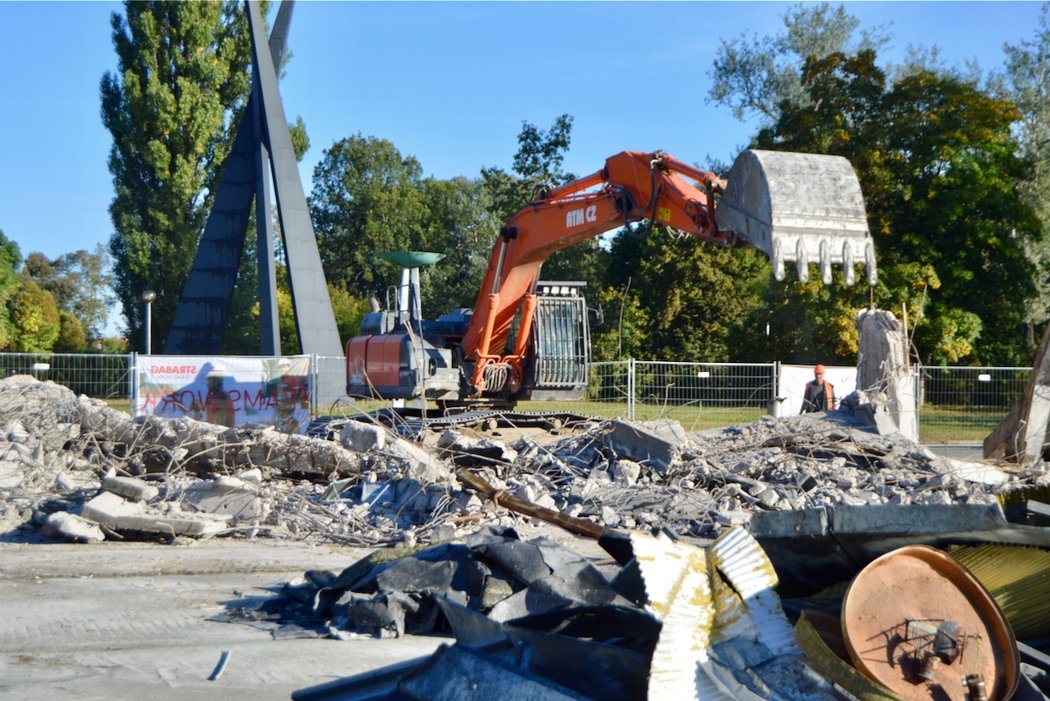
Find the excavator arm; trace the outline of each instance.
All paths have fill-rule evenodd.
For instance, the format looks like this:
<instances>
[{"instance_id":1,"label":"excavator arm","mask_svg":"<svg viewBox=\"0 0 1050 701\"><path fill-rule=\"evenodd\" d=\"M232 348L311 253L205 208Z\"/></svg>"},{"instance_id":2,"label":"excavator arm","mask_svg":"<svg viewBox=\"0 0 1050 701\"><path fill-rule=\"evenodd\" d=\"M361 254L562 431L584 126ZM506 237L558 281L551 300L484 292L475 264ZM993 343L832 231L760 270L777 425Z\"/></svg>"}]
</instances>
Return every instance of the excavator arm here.
<instances>
[{"instance_id":1,"label":"excavator arm","mask_svg":"<svg viewBox=\"0 0 1050 701\"><path fill-rule=\"evenodd\" d=\"M852 166L842 157L747 150L738 159L726 180L661 153L625 151L608 158L602 170L541 194L506 223L493 250L461 348L474 396L507 390L512 396L519 390L537 301L535 289L541 266L553 253L624 225L645 219L724 245L749 245L763 250L772 261L777 279L783 279L785 262L797 262L800 278L806 280L811 253L820 265L825 282L830 284L832 263L843 264L848 283L853 281L855 261L868 265L869 281L874 284L874 256L859 188ZM508 347L512 325L521 310L513 347Z\"/></svg>"}]
</instances>

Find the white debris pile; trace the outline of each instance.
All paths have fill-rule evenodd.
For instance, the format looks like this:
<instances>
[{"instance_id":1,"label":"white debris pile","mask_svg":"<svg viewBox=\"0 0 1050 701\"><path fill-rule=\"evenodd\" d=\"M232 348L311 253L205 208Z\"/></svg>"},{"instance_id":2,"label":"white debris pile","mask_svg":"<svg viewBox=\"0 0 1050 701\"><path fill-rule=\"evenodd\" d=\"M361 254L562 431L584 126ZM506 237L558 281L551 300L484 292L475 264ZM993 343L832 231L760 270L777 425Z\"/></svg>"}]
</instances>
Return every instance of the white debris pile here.
<instances>
[{"instance_id":1,"label":"white debris pile","mask_svg":"<svg viewBox=\"0 0 1050 701\"><path fill-rule=\"evenodd\" d=\"M434 527L433 520L450 511L459 512L451 492L451 477L439 460L400 438L380 448L360 453L338 442L258 428L231 429L188 419L134 418L87 397L77 397L65 387L24 375L0 380L0 537L11 538L38 531L55 538L84 542L129 538L167 539L227 535L285 537L373 545L401 542Z\"/></svg>"},{"instance_id":2,"label":"white debris pile","mask_svg":"<svg viewBox=\"0 0 1050 701\"><path fill-rule=\"evenodd\" d=\"M0 379L0 539L36 534L82 542L130 538L172 539L223 536L289 538L367 546L443 541L486 524L509 526L522 518L482 498L456 481L456 469L471 469L497 491L533 505L610 528L666 528L679 534L709 537L748 521L757 510L793 510L831 505L988 503L1010 490L1050 483L1044 462L1022 470L941 458L897 434L879 435L848 412L765 420L709 432L686 434L676 422L592 421L541 440L527 432L501 431L519 438L505 442L461 427L411 441L382 426L356 421L333 422L325 437L281 433L272 429L222 427L187 419L135 418L53 383L24 376Z\"/></svg>"},{"instance_id":3,"label":"white debris pile","mask_svg":"<svg viewBox=\"0 0 1050 701\"><path fill-rule=\"evenodd\" d=\"M520 443L513 446L519 455L514 463L486 467L494 487L567 514L589 518L609 527L632 528L664 527L681 534L709 537L722 532L729 526L746 523L755 510L795 510L833 505L991 503L1001 494L1029 486L1050 484L1045 462L1027 470L1004 470L992 465L943 458L898 434L879 435L858 425L846 411L775 420L769 416L753 423L700 433L683 434L677 424L608 422L546 448Z\"/></svg>"}]
</instances>

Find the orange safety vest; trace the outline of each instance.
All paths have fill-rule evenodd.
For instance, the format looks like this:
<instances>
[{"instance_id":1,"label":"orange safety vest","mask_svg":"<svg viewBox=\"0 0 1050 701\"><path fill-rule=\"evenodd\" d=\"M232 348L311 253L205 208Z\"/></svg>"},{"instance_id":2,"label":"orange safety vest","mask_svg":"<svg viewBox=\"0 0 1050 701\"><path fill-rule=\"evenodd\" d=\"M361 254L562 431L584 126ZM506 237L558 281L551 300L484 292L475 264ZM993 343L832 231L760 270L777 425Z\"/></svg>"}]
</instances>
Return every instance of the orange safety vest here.
<instances>
[{"instance_id":1,"label":"orange safety vest","mask_svg":"<svg viewBox=\"0 0 1050 701\"><path fill-rule=\"evenodd\" d=\"M834 410L835 400L833 387L827 380L822 381L824 392L824 396L825 410ZM814 380L807 383L804 400L803 413L808 409L810 389L818 381Z\"/></svg>"}]
</instances>

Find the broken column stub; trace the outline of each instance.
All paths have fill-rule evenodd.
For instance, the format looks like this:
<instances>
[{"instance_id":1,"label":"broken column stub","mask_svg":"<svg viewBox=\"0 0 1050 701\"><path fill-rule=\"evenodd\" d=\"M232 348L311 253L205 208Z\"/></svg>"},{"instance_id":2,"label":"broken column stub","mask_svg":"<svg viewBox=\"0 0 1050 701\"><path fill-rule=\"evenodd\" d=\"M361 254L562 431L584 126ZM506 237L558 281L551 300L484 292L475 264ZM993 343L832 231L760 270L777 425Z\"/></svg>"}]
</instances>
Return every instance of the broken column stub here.
<instances>
[{"instance_id":1,"label":"broken column stub","mask_svg":"<svg viewBox=\"0 0 1050 701\"><path fill-rule=\"evenodd\" d=\"M1031 465L1045 456L1050 435L1050 327L1048 327L1037 351L1031 374L1024 393L1001 424L985 438L983 445L985 458L1002 459Z\"/></svg>"},{"instance_id":2,"label":"broken column stub","mask_svg":"<svg viewBox=\"0 0 1050 701\"><path fill-rule=\"evenodd\" d=\"M913 379L908 362L908 340L903 325L888 310L862 310L857 316L856 325L859 331L859 344L857 364L857 390L872 400L866 410L873 412L871 418L880 433L885 433L889 427L877 415L882 412L887 413L900 433L911 440L918 440L917 405Z\"/></svg>"},{"instance_id":3,"label":"broken column stub","mask_svg":"<svg viewBox=\"0 0 1050 701\"><path fill-rule=\"evenodd\" d=\"M686 439L684 432L679 423L672 421L656 421L641 423L618 421L611 421L611 428L605 437L606 444L617 456L646 465L655 470L662 473L667 471L680 454L680 450Z\"/></svg>"}]
</instances>

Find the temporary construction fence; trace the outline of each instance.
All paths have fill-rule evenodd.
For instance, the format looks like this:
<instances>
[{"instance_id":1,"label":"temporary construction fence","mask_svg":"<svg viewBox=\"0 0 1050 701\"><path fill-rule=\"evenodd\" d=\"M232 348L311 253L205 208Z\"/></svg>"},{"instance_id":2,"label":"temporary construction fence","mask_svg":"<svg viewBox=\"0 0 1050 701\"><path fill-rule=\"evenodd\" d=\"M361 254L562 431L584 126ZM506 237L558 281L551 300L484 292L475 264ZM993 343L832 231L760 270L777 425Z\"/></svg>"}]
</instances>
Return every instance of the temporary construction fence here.
<instances>
[{"instance_id":1,"label":"temporary construction fence","mask_svg":"<svg viewBox=\"0 0 1050 701\"><path fill-rule=\"evenodd\" d=\"M777 363L698 363L628 360L590 364L588 390L583 400L574 402L525 402L521 410L557 408L581 414L642 420L665 418L677 420L688 430L718 427L753 421L765 414L785 415L799 412L794 400L784 401L801 384L786 369L801 367ZM916 366L920 439L925 443L960 442L978 443L1003 419L1024 391L1031 368L1006 367ZM135 354L0 353L1 375L26 374L65 385L78 394L130 404L139 356ZM315 415L338 413L353 405L345 396L345 360L341 357L311 357L311 408ZM836 388L840 398L853 387ZM780 386L789 378L790 387Z\"/></svg>"}]
</instances>

